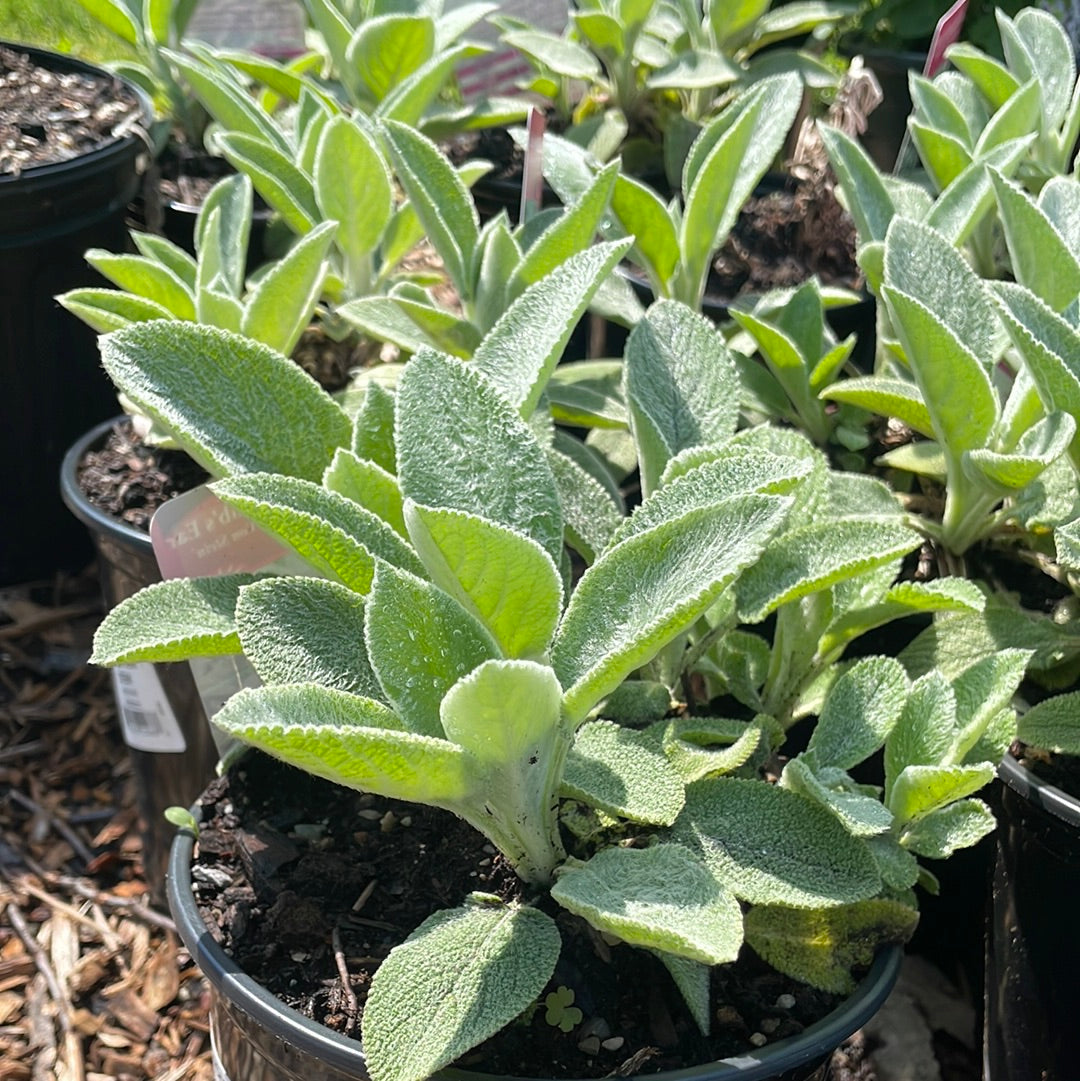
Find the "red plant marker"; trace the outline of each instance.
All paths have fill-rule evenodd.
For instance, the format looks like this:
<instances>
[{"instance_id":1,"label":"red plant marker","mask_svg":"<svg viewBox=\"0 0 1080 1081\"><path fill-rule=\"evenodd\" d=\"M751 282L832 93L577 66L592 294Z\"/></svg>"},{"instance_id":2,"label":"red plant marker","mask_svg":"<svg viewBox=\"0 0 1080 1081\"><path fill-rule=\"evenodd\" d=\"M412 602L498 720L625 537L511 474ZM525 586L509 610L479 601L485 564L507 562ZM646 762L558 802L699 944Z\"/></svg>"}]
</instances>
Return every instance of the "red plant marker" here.
<instances>
[{"instance_id":1,"label":"red plant marker","mask_svg":"<svg viewBox=\"0 0 1080 1081\"><path fill-rule=\"evenodd\" d=\"M927 78L932 78L940 69L944 63L946 50L960 38L970 0L957 0L941 18L936 25L925 63L923 73Z\"/></svg>"},{"instance_id":2,"label":"red plant marker","mask_svg":"<svg viewBox=\"0 0 1080 1081\"><path fill-rule=\"evenodd\" d=\"M931 78L944 66L946 50L958 40L961 34L970 0L957 0L939 20L934 31L923 70L924 77ZM893 172L898 175L911 165L913 157L910 131L906 127Z\"/></svg>"}]
</instances>

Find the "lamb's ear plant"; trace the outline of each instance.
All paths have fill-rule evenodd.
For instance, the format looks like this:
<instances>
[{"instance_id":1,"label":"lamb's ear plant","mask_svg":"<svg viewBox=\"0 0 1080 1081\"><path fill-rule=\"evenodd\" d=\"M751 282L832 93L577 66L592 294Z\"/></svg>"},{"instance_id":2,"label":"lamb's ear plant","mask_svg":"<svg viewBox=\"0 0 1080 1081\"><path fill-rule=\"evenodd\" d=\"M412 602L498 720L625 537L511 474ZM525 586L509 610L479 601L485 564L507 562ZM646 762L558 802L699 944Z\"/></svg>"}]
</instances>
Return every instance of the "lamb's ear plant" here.
<instances>
[{"instance_id":1,"label":"lamb's ear plant","mask_svg":"<svg viewBox=\"0 0 1080 1081\"><path fill-rule=\"evenodd\" d=\"M896 217L889 226L884 247L884 276L881 295L899 339L892 346L898 359L896 374L849 379L825 390L822 395L901 420L921 438L883 455L882 463L923 476L944 488L944 503L939 515L923 515L920 527L957 557L1007 524L1013 507L1033 494L1045 474L1068 452L1076 437L1076 417L1057 398L1044 405L1026 365L1003 388L997 366L1005 343L1001 323L991 290L943 235L924 224ZM1007 287L998 287L1002 298L1017 296Z\"/></svg>"},{"instance_id":2,"label":"lamb's ear plant","mask_svg":"<svg viewBox=\"0 0 1080 1081\"><path fill-rule=\"evenodd\" d=\"M95 20L130 46L136 54L137 60L115 62L110 66L141 87L159 104L190 147L199 149L207 117L196 99L184 85L182 77L172 64L167 49L178 47L200 0L148 0L144 3L130 3L125 0L79 0L80 4Z\"/></svg>"},{"instance_id":3,"label":"lamb's ear plant","mask_svg":"<svg viewBox=\"0 0 1080 1081\"><path fill-rule=\"evenodd\" d=\"M709 699L726 694L756 714L769 716L781 735L802 717L818 712L825 692L842 672L845 652L858 638L893 622L941 611L979 612L986 600L976 585L962 578L942 577L926 583L902 574L904 561L922 542L894 495L881 481L859 474L831 471L825 455L800 433L763 425L742 431L708 454L697 450L673 460L664 472L669 482L692 464L703 476L762 471L776 483L798 477L795 506L784 529L773 538L756 564L741 577L727 605L714 608L692 633L693 669L704 678Z\"/></svg>"},{"instance_id":4,"label":"lamb's ear plant","mask_svg":"<svg viewBox=\"0 0 1080 1081\"><path fill-rule=\"evenodd\" d=\"M381 130L361 114L347 118L332 98L304 86L295 106L287 110L260 108L241 81L208 49L182 59L185 71L217 122L210 143L242 174L249 178L255 191L276 214L288 237L306 238L329 222L338 223L330 256L331 266L321 298L332 308L351 299L389 291L400 278L430 284L433 272L414 272L402 267L402 262L424 238L428 216L422 221L413 203L395 196L395 176ZM441 158L449 177L441 183L468 200L468 186L489 170L488 162L468 162L456 170Z\"/></svg>"},{"instance_id":5,"label":"lamb's ear plant","mask_svg":"<svg viewBox=\"0 0 1080 1081\"><path fill-rule=\"evenodd\" d=\"M466 37L471 29L499 6L478 1L448 7L439 0L422 4L367 3L359 4L338 3L334 0L304 0L326 61L318 82L353 109L377 119L389 119L417 127L437 139L471 128L514 123L524 119L527 107L522 100L491 96L467 104L456 89L455 71L462 62L484 55L491 47Z\"/></svg>"},{"instance_id":6,"label":"lamb's ear plant","mask_svg":"<svg viewBox=\"0 0 1080 1081\"><path fill-rule=\"evenodd\" d=\"M246 276L253 198L252 182L242 174L220 180L202 203L195 225L195 258L166 238L133 230L130 236L138 254L112 253L93 248L86 253L87 262L119 288L80 288L61 295L56 300L101 334L135 323L159 319L195 321L243 334L288 356L313 317L329 269L327 259L337 231L336 222L323 222L297 241L282 258L262 267L253 281Z\"/></svg>"},{"instance_id":7,"label":"lamb's ear plant","mask_svg":"<svg viewBox=\"0 0 1080 1081\"><path fill-rule=\"evenodd\" d=\"M932 192L915 180L883 173L858 141L837 128L822 124L820 130L846 206L852 216L858 237L858 260L866 276L868 287L877 294L881 284L881 251L890 222L898 216L922 222L946 237L953 245L964 250L983 277L997 277L1003 271L995 242L995 205L991 170L1011 178L1021 167L1035 137L1027 132L1009 134L974 151L962 161L954 158L955 172L938 171L938 178L949 178Z\"/></svg>"},{"instance_id":8,"label":"lamb's ear plant","mask_svg":"<svg viewBox=\"0 0 1080 1081\"><path fill-rule=\"evenodd\" d=\"M750 303L733 305L728 312L750 344L751 353L742 361L741 374L755 404L769 418L786 420L803 431L821 447L833 439L852 450L861 449L869 441L856 417L849 417L842 409L829 409L818 395L840 377L857 343L854 334L838 342L827 321L825 301L819 281L813 277L795 289L775 289Z\"/></svg>"},{"instance_id":9,"label":"lamb's ear plant","mask_svg":"<svg viewBox=\"0 0 1080 1081\"><path fill-rule=\"evenodd\" d=\"M1072 154L1080 129L1080 91L1071 39L1058 21L1045 11L1029 7L1012 18L999 11L998 21L1006 58L1005 64L967 43L953 45L946 54L958 70L948 69L931 80L915 74L911 79L913 110L908 122L932 195L912 179L882 175L856 140L835 129L823 128L823 137L859 235L860 246L873 246L862 262L875 292L879 280L880 250L889 223L896 214L923 221L963 248L980 274L987 278L1005 277L1011 268L1000 259L999 228L991 176L994 171L1021 182L1036 194L1047 180L1069 174Z\"/></svg>"},{"instance_id":10,"label":"lamb's ear plant","mask_svg":"<svg viewBox=\"0 0 1080 1081\"><path fill-rule=\"evenodd\" d=\"M728 237L747 198L778 155L797 114L802 98L802 82L796 74L765 77L743 93L703 128L690 147L682 171L681 195L666 204L651 187L624 174L616 177L606 235L635 237L629 259L644 272L655 297L675 299L695 309L701 306L712 258ZM589 183L593 170L587 152L565 140L551 139L545 151L545 175L564 203L575 200Z\"/></svg>"},{"instance_id":11,"label":"lamb's ear plant","mask_svg":"<svg viewBox=\"0 0 1080 1081\"><path fill-rule=\"evenodd\" d=\"M502 42L517 49L531 64L535 73L524 89L548 98L566 137L602 162L619 156L627 173L656 179L665 173L673 188L678 185L684 157L695 134L732 96L733 88L785 71L798 72L810 87L835 86L838 74L807 51L781 49L777 42L803 38L841 18L843 5L798 3L772 9L769 2L733 6L717 2L703 5L665 4L650 0L630 6L611 0L589 0L572 11L566 31L561 36L538 29L515 17L501 16L492 20L503 29Z\"/></svg>"},{"instance_id":12,"label":"lamb's ear plant","mask_svg":"<svg viewBox=\"0 0 1080 1081\"><path fill-rule=\"evenodd\" d=\"M392 286L384 295L361 296L337 308L337 315L369 335L392 342L410 354L427 345L467 358L514 300L571 255L586 250L594 241L608 208L619 169L615 162L600 171L569 207L543 212L513 230L504 213L482 227L469 191L444 154L426 136L404 125L387 121L382 130L393 166L411 207L452 283L457 311L451 311L415 281ZM614 280L603 285L600 296L611 295L606 310L624 322L633 322L642 310L625 285L619 294Z\"/></svg>"},{"instance_id":13,"label":"lamb's ear plant","mask_svg":"<svg viewBox=\"0 0 1080 1081\"><path fill-rule=\"evenodd\" d=\"M779 428L738 441L738 370L716 328L682 304L661 300L637 323L627 345L624 397L642 474L644 499L629 517L587 474L561 464L545 396L566 336L587 302L628 246L625 240L579 253L523 292L466 361L424 347L402 368L395 392L377 390L353 419L276 355L239 336L177 321L139 324L106 336L102 352L109 373L221 479L210 486L217 496L278 537L311 565L311 577L231 577L160 582L113 609L95 636L97 664L244 652L265 684L234 695L213 721L228 734L339 784L450 810L475 826L509 861L525 884L524 902L475 894L425 920L380 966L368 991L363 1022L364 1053L374 1081L422 1081L519 1017L568 980L550 984L562 946L553 904L607 937L658 955L703 1031L711 1024L707 967L735 960L745 940L786 974L843 992L880 943L905 940L914 926L918 855L938 858L981 837L993 820L972 794L988 780L1008 730L1011 654L949 681L933 676L913 685L894 659L864 658L829 684L809 746L770 784L783 732L774 717L701 717L676 698L697 659L702 623L791 596L791 581L824 587L838 578L796 566L783 584L748 577L835 483L819 456L808 466ZM605 498L609 525L577 578L565 572L583 506L594 524ZM848 771L885 747L886 788L857 786ZM191 387L174 362L194 350L211 354L204 384ZM915 534L877 542L866 566L880 567ZM283 403L296 398L267 421L266 397Z\"/></svg>"},{"instance_id":14,"label":"lamb's ear plant","mask_svg":"<svg viewBox=\"0 0 1080 1081\"><path fill-rule=\"evenodd\" d=\"M977 146L1000 138L1001 129L1035 134L1029 155L1018 177L1036 193L1049 178L1071 173L1076 142L1080 134L1080 96L1074 43L1060 20L1048 10L1030 6L1011 16L1000 10L995 14L1005 62L964 41L949 48L945 56L959 72L944 89L956 109L933 110L933 119L919 120L929 128L946 131L962 146L965 140L955 114L959 112ZM919 138L922 133L912 124L913 135Z\"/></svg>"}]
</instances>

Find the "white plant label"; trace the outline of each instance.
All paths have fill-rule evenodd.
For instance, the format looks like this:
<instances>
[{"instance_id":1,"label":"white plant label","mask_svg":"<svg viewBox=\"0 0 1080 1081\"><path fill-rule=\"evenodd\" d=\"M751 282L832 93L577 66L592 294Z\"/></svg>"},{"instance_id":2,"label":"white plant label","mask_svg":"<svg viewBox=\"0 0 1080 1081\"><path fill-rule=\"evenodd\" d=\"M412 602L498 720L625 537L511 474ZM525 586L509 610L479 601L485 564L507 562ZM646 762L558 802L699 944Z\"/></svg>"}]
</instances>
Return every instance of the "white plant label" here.
<instances>
[{"instance_id":1,"label":"white plant label","mask_svg":"<svg viewBox=\"0 0 1080 1081\"><path fill-rule=\"evenodd\" d=\"M124 741L131 749L156 753L183 753L186 748L186 741L153 665L149 662L115 667L111 673Z\"/></svg>"}]
</instances>

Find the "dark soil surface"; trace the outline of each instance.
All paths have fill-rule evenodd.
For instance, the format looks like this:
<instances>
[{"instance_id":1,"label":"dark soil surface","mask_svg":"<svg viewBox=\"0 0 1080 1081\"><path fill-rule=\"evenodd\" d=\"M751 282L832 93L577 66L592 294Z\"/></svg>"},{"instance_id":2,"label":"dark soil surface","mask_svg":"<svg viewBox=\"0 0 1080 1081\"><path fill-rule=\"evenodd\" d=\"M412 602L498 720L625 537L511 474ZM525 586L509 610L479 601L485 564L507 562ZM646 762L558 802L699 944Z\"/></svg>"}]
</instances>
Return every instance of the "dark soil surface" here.
<instances>
[{"instance_id":1,"label":"dark soil surface","mask_svg":"<svg viewBox=\"0 0 1080 1081\"><path fill-rule=\"evenodd\" d=\"M0 174L17 175L27 169L68 160L102 147L122 137L139 121L142 109L137 97L119 79L87 73L60 73L38 66L28 55L6 47L0 47Z\"/></svg>"},{"instance_id":2,"label":"dark soil surface","mask_svg":"<svg viewBox=\"0 0 1080 1081\"><path fill-rule=\"evenodd\" d=\"M745 205L723 249L715 257L706 294L727 299L760 294L775 288L792 288L816 275L823 284L857 289L863 281L855 260L855 228L849 214L840 206L829 187L793 182L772 191L761 189Z\"/></svg>"},{"instance_id":3,"label":"dark soil surface","mask_svg":"<svg viewBox=\"0 0 1080 1081\"><path fill-rule=\"evenodd\" d=\"M136 434L130 420L125 419L114 425L102 447L85 454L78 472L78 482L90 502L113 518L143 531L148 531L150 520L158 507L176 495L190 490L205 482L209 475L184 452L147 445Z\"/></svg>"},{"instance_id":4,"label":"dark soil surface","mask_svg":"<svg viewBox=\"0 0 1080 1081\"><path fill-rule=\"evenodd\" d=\"M249 974L294 1008L339 1031L357 1035L364 996L375 969L388 952L433 911L458 905L474 889L508 899L528 899L512 870L479 833L447 812L379 799L322 782L257 753L250 753L232 772L209 789L193 874L199 903L212 934ZM569 1034L547 1023L541 1008L464 1057L459 1064L499 1075L574 1077L674 1069L735 1054L797 1033L831 1009L839 999L781 977L745 949L739 962L713 969L714 1036L702 1038L662 965L643 951L605 943L580 920L541 900L559 925L565 946L548 991L567 986L585 1017ZM338 964L343 957L350 987L343 986Z\"/></svg>"}]
</instances>

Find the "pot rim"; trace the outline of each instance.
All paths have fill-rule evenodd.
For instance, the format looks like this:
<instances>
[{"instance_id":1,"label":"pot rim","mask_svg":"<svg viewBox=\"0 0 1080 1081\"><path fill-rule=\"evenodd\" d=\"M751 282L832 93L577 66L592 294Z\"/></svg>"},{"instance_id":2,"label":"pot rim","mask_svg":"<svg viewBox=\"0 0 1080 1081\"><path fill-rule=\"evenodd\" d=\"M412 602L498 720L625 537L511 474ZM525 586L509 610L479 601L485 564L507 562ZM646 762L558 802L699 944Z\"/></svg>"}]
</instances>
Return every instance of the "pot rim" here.
<instances>
[{"instance_id":1,"label":"pot rim","mask_svg":"<svg viewBox=\"0 0 1080 1081\"><path fill-rule=\"evenodd\" d=\"M201 917L194 898L191 873L191 861L196 838L192 829L179 830L171 849L166 885L169 906L182 941L216 991L262 1026L303 1051L344 1072L354 1072L357 1078L368 1077L361 1043L322 1026L282 1003L239 967L214 940ZM896 983L903 956L902 947L892 946L881 949L855 991L835 1010L797 1035L730 1058L689 1068L649 1074L639 1081L769 1081L787 1071L818 1063L876 1014ZM531 1081L445 1067L436 1077L442 1081ZM191 812L198 820L201 811L196 805Z\"/></svg>"},{"instance_id":2,"label":"pot rim","mask_svg":"<svg viewBox=\"0 0 1080 1081\"><path fill-rule=\"evenodd\" d=\"M126 414L121 414L92 427L70 446L63 458L60 469L60 490L63 501L73 515L92 531L107 535L125 545L147 553L152 552L152 544L148 534L114 518L90 502L78 483L78 466L85 453L102 440L115 425L126 419Z\"/></svg>"},{"instance_id":3,"label":"pot rim","mask_svg":"<svg viewBox=\"0 0 1080 1081\"><path fill-rule=\"evenodd\" d=\"M1080 830L1080 799L1040 778L1027 768L1010 753L1006 753L997 768L997 775L1001 781L1023 798L1075 829Z\"/></svg>"}]
</instances>

